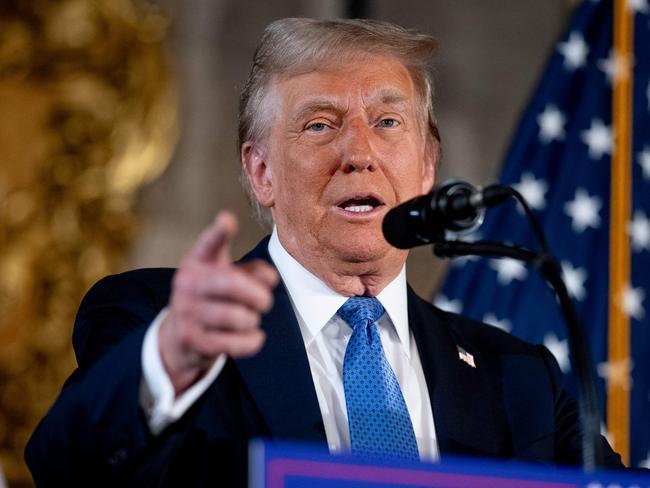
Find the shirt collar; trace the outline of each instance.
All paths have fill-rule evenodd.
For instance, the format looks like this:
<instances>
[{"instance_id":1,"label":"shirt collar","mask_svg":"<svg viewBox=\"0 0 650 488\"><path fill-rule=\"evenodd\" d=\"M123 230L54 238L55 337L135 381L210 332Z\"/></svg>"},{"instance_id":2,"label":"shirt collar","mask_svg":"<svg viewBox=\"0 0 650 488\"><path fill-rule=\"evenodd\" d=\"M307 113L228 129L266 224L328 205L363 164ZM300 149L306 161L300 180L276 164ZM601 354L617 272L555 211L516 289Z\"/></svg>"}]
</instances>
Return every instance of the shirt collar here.
<instances>
[{"instance_id":1,"label":"shirt collar","mask_svg":"<svg viewBox=\"0 0 650 488\"><path fill-rule=\"evenodd\" d=\"M295 310L301 317L306 327L303 333L306 347L320 333L323 328L348 298L339 294L330 288L321 280L305 268L286 251L280 242L275 226L268 245L269 253L286 287ZM397 277L392 281L378 294L377 298L384 307L395 329L406 354L410 356L410 336L408 326L407 292L405 268L404 266Z\"/></svg>"}]
</instances>

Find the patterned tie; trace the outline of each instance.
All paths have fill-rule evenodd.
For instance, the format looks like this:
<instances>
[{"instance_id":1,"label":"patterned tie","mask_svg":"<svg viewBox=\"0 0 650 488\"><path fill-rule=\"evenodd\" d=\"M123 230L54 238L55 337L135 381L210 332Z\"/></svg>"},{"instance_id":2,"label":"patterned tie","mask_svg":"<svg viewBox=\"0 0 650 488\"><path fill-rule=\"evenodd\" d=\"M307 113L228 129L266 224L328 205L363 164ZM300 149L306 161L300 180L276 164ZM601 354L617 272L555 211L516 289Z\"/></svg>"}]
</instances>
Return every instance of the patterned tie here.
<instances>
[{"instance_id":1,"label":"patterned tie","mask_svg":"<svg viewBox=\"0 0 650 488\"><path fill-rule=\"evenodd\" d=\"M337 311L338 315L352 327L353 332L346 348L343 365L343 381L346 400L352 452L381 456L394 456L413 459L419 459L418 449L411 420L398 382L392 369L386 358L375 323L384 314L384 308L376 298L368 297L352 297Z\"/></svg>"}]
</instances>

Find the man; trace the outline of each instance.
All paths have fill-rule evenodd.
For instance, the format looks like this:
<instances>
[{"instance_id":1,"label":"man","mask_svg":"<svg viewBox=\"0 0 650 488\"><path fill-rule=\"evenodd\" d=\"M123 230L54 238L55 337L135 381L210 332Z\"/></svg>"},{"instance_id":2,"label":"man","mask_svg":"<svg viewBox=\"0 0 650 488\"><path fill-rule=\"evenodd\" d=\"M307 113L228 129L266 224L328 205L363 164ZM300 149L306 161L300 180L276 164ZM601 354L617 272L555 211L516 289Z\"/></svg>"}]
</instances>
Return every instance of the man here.
<instances>
[{"instance_id":1,"label":"man","mask_svg":"<svg viewBox=\"0 0 650 488\"><path fill-rule=\"evenodd\" d=\"M233 215L222 211L176 270L141 270L107 278L93 287L80 306L73 338L79 365L30 442L25 456L38 485L87 484L244 485L248 439L262 437L313 441L335 452L357 452L434 460L455 453L556 463L580 463L579 427L575 402L562 391L558 366L546 349L526 344L498 330L434 308L407 288L404 267L408 252L391 247L382 237L381 222L388 209L432 188L440 144L431 106L431 81L426 69L434 46L432 39L389 24L367 21L322 22L304 19L286 19L272 23L265 32L240 101L240 145L244 181L261 214L270 213L275 231L238 264L231 261L229 249L237 225ZM620 460L602 440L608 466L620 466Z\"/></svg>"}]
</instances>

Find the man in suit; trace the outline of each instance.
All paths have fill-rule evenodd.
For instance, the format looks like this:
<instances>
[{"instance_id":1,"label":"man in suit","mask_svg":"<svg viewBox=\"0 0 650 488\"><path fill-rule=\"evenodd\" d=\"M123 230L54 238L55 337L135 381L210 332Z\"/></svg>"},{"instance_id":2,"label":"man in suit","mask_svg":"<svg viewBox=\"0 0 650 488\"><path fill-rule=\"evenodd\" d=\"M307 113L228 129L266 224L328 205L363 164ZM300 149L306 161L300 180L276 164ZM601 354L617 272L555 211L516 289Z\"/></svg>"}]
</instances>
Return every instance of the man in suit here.
<instances>
[{"instance_id":1,"label":"man in suit","mask_svg":"<svg viewBox=\"0 0 650 488\"><path fill-rule=\"evenodd\" d=\"M273 233L238 263L233 263L228 249L237 229L233 215L221 212L176 269L141 270L106 278L93 287L80 306L73 337L79 367L67 381L57 401L36 430L25 454L37 485L116 484L183 486L245 485L247 443L254 436L313 441L333 452L355 452L436 460L452 452L551 463L580 463L579 423L575 402L561 389L559 368L547 349L522 342L498 330L440 310L416 296L406 283L404 266L408 252L391 247L382 237L381 222L387 210L432 188L439 151L439 139L431 103L432 84L427 68L434 46L432 38L385 23L366 21L323 22L304 19L283 19L266 28L240 101L240 146L245 185L260 212L273 220ZM620 460L602 439L608 466L620 466Z\"/></svg>"}]
</instances>

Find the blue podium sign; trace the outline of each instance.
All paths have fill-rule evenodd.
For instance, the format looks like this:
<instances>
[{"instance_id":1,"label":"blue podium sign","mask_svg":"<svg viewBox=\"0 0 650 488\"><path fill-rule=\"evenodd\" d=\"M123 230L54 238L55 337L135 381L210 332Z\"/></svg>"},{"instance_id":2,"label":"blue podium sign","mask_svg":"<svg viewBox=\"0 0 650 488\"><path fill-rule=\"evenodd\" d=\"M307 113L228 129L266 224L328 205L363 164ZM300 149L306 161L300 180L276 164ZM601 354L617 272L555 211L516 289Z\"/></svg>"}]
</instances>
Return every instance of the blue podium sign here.
<instances>
[{"instance_id":1,"label":"blue podium sign","mask_svg":"<svg viewBox=\"0 0 650 488\"><path fill-rule=\"evenodd\" d=\"M352 487L375 488L419 487L438 488L464 488L468 487L487 488L650 488L650 476L629 472L598 471L594 473L584 473L580 470L551 466L530 465L512 462L502 463L492 460L482 460L474 458L446 458L439 464L402 461L390 461L346 455L331 455L324 450L304 445L279 442L256 441L250 445L250 488L335 488Z\"/></svg>"}]
</instances>

